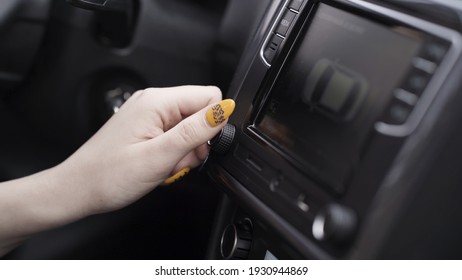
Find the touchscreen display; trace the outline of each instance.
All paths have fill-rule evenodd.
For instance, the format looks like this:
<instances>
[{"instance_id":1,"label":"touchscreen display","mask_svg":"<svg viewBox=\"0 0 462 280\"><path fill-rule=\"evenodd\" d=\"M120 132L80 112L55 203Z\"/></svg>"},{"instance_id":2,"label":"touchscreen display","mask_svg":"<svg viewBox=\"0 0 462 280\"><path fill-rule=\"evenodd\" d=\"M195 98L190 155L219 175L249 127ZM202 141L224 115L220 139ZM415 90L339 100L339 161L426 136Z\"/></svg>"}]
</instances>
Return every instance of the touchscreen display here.
<instances>
[{"instance_id":1,"label":"touchscreen display","mask_svg":"<svg viewBox=\"0 0 462 280\"><path fill-rule=\"evenodd\" d=\"M305 170L315 174L320 179L339 188L350 171L359 160L360 153L374 124L390 100L393 90L405 76L411 65L412 58L417 52L421 42L422 34L414 30L404 27L380 24L375 22L324 4L319 4L306 33L295 45L270 91L266 102L256 119L254 125L259 134L262 134Z\"/></svg>"}]
</instances>

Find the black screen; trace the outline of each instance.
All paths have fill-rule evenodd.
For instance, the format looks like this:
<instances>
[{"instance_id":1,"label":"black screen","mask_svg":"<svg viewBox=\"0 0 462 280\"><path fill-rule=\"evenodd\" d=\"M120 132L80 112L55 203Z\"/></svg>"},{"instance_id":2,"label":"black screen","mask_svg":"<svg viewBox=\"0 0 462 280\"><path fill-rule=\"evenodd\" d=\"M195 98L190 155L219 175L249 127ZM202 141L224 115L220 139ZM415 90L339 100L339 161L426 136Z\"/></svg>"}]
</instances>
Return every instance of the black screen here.
<instances>
[{"instance_id":1,"label":"black screen","mask_svg":"<svg viewBox=\"0 0 462 280\"><path fill-rule=\"evenodd\" d=\"M267 101L255 122L256 129L279 148L284 154L288 155L302 168L339 189L350 171L359 160L360 152L374 124L390 100L392 92L406 74L411 64L411 60L418 50L422 36L419 32L400 26L386 25L377 23L320 3L304 37L296 43L270 91Z\"/></svg>"}]
</instances>

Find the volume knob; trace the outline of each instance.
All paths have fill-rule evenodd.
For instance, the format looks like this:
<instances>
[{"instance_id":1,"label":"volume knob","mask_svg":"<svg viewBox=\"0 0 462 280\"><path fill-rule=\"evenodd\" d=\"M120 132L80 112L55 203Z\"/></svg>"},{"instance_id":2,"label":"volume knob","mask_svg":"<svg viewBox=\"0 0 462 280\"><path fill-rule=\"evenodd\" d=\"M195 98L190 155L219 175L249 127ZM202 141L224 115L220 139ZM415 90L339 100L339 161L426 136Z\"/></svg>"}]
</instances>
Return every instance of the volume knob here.
<instances>
[{"instance_id":1,"label":"volume knob","mask_svg":"<svg viewBox=\"0 0 462 280\"><path fill-rule=\"evenodd\" d=\"M220 133L215 136L215 137L208 141L208 144L215 153L223 155L224 154L229 150L233 142L235 134L235 126L231 124L226 124L220 132Z\"/></svg>"},{"instance_id":2,"label":"volume knob","mask_svg":"<svg viewBox=\"0 0 462 280\"><path fill-rule=\"evenodd\" d=\"M328 205L316 215L315 219L312 226L312 233L315 238L320 241L324 241L345 242L350 240L353 236L357 227L357 217L353 210L341 205L333 203Z\"/></svg>"},{"instance_id":3,"label":"volume knob","mask_svg":"<svg viewBox=\"0 0 462 280\"><path fill-rule=\"evenodd\" d=\"M246 220L245 222L241 223L234 223L227 226L223 232L220 244L220 249L222 257L227 260L232 259L247 259L249 255L252 243L252 226L250 222Z\"/></svg>"}]
</instances>

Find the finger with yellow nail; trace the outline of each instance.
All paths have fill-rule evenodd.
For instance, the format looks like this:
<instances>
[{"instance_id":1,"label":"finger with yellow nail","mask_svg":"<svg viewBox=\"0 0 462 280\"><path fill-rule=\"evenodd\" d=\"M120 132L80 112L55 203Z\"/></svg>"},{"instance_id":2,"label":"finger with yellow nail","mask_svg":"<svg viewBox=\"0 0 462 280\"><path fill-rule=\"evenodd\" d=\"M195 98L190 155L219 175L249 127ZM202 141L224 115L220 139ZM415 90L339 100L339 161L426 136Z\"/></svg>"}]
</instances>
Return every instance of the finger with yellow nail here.
<instances>
[{"instance_id":1,"label":"finger with yellow nail","mask_svg":"<svg viewBox=\"0 0 462 280\"><path fill-rule=\"evenodd\" d=\"M235 103L234 100L230 99L226 99L214 105L208 110L206 114L206 118L209 124L214 127L224 122L233 112L235 107Z\"/></svg>"}]
</instances>

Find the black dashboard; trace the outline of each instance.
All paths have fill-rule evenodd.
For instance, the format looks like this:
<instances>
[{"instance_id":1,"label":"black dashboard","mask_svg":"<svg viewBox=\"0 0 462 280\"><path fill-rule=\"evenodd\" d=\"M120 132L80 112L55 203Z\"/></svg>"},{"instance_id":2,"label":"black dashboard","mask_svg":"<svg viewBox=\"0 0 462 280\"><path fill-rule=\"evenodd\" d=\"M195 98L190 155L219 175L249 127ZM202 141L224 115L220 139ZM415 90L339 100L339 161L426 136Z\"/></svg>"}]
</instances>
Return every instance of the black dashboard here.
<instances>
[{"instance_id":1,"label":"black dashboard","mask_svg":"<svg viewBox=\"0 0 462 280\"><path fill-rule=\"evenodd\" d=\"M88 1L68 0L4 0L0 8L0 113L2 119L2 136L0 140L0 181L6 181L40 171L62 162L90 137L122 104L136 89L191 84L220 86L224 97L236 100L236 108L224 130L210 141L211 152L205 164L174 185L159 187L131 206L114 212L89 217L68 225L35 235L4 258L13 259L462 259L462 253L462 146L462 94L462 5L456 0L117 0L117 13L87 9Z\"/></svg>"},{"instance_id":2,"label":"black dashboard","mask_svg":"<svg viewBox=\"0 0 462 280\"><path fill-rule=\"evenodd\" d=\"M460 258L461 241L457 236L462 231L460 213L460 175L452 174L454 166L460 166L460 149L455 142L461 136L457 128L461 120L458 105L460 101L461 34L460 13L450 2L424 1L364 1L360 0L314 1L293 0L289 1L275 1L241 63L227 96L236 100L237 107L227 127L212 145L212 154L207 163L207 173L225 192L209 249L209 257L234 259L275 257L282 258ZM433 10L439 13L438 21Z\"/></svg>"}]
</instances>

